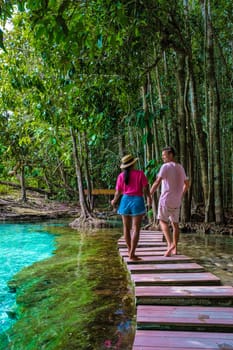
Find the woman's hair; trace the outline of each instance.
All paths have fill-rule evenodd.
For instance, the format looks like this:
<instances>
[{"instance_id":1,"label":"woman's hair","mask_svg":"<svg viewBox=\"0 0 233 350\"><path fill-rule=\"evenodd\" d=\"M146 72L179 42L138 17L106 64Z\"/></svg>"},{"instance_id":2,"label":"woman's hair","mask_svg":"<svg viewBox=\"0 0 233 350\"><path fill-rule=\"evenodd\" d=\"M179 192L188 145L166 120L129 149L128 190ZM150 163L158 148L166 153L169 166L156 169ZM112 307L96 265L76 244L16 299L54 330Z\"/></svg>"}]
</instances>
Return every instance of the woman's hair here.
<instances>
[{"instance_id":1,"label":"woman's hair","mask_svg":"<svg viewBox=\"0 0 233 350\"><path fill-rule=\"evenodd\" d=\"M124 169L124 181L127 186L129 184L130 172L131 166L130 166Z\"/></svg>"}]
</instances>

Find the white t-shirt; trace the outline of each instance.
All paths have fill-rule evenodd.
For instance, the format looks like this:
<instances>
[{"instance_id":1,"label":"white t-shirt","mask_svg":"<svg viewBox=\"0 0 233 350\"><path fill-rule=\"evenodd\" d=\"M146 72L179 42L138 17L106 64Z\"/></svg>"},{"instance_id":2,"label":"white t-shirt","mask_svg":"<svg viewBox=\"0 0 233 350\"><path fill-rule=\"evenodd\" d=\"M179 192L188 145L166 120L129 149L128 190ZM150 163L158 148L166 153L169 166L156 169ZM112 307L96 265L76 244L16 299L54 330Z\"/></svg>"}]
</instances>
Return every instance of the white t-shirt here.
<instances>
[{"instance_id":1,"label":"white t-shirt","mask_svg":"<svg viewBox=\"0 0 233 350\"><path fill-rule=\"evenodd\" d=\"M171 208L180 208L183 191L184 182L187 178L184 169L182 165L174 162L168 162L163 164L157 176L162 178L162 186L161 193L159 201L160 205L165 206Z\"/></svg>"}]
</instances>

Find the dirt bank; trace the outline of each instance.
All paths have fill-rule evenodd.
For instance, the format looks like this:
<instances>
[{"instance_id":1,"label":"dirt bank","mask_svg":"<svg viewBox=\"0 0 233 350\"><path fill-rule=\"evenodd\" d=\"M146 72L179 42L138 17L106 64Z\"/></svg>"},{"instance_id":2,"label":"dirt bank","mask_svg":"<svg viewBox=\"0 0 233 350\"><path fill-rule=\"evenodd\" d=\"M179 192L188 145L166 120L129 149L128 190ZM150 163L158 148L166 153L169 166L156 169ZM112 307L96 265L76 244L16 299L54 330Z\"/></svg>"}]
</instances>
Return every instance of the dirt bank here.
<instances>
[{"instance_id":1,"label":"dirt bank","mask_svg":"<svg viewBox=\"0 0 233 350\"><path fill-rule=\"evenodd\" d=\"M69 217L73 218L78 216L80 212L80 208L77 203L64 202L60 202L46 199L44 196L38 194L32 193L27 193L28 200L25 202L20 201L16 195L0 195L0 221L28 221L42 219L48 219L65 218Z\"/></svg>"}]
</instances>

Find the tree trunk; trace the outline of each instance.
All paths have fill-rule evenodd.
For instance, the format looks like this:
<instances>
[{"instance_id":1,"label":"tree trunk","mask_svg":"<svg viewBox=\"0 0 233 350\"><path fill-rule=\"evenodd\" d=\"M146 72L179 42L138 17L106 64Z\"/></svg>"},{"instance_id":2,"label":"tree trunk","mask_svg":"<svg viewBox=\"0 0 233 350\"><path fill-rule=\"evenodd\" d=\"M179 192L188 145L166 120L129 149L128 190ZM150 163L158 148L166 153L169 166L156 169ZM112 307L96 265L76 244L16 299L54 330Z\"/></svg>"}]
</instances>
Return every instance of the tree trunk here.
<instances>
[{"instance_id":1,"label":"tree trunk","mask_svg":"<svg viewBox=\"0 0 233 350\"><path fill-rule=\"evenodd\" d=\"M148 97L146 96L149 96L151 92L150 79L149 73L148 72L147 77L144 86L142 86L141 91L142 98L143 104L144 117L145 127L145 145L146 153L144 159L146 164L148 162L152 159L153 152L152 151L152 137L153 139L152 132L152 121L150 117L150 113L148 101Z\"/></svg>"},{"instance_id":2,"label":"tree trunk","mask_svg":"<svg viewBox=\"0 0 233 350\"><path fill-rule=\"evenodd\" d=\"M180 162L187 172L187 168L188 160L187 162L188 154L187 143L186 122L185 99L185 57L184 53L179 52L177 55L177 66L176 77L177 81L178 103L178 126L179 140L180 158ZM187 194L184 198L181 209L181 221L189 221L190 217L190 209Z\"/></svg>"},{"instance_id":3,"label":"tree trunk","mask_svg":"<svg viewBox=\"0 0 233 350\"><path fill-rule=\"evenodd\" d=\"M85 176L85 180L87 187L87 194L88 206L91 210L92 211L93 210L94 202L93 196L91 195L92 191L92 186L89 171L89 161L88 157L89 151L88 153L88 148L85 130L82 134L83 135L79 134L80 147L83 161L83 165Z\"/></svg>"},{"instance_id":4,"label":"tree trunk","mask_svg":"<svg viewBox=\"0 0 233 350\"><path fill-rule=\"evenodd\" d=\"M85 198L83 184L82 179L82 175L80 163L78 156L77 145L76 137L74 129L71 126L70 130L71 138L72 138L73 150L73 155L75 167L76 175L78 186L79 196L79 200L81 208L81 213L83 218L93 217L92 216L92 212L91 214L90 210L87 205Z\"/></svg>"},{"instance_id":5,"label":"tree trunk","mask_svg":"<svg viewBox=\"0 0 233 350\"><path fill-rule=\"evenodd\" d=\"M209 130L210 138L209 136L210 143L209 152L210 156L211 168L210 176L212 177L213 188L210 188L209 191L214 191L214 218L217 223L220 223L224 221L223 206L223 197L221 171L221 160L220 153L221 149L220 142L220 99L216 76L215 63L214 50L213 29L212 25L210 5L210 1L209 0L205 7L206 13L206 62L207 76L208 92L209 114Z\"/></svg>"},{"instance_id":6,"label":"tree trunk","mask_svg":"<svg viewBox=\"0 0 233 350\"><path fill-rule=\"evenodd\" d=\"M185 84L184 101L184 107L186 118L186 134L187 146L186 155L187 159L186 166L186 173L190 180L190 186L189 190L185 196L184 201L184 216L187 221L191 221L191 204L192 200L193 182L192 180L194 176L194 157L192 151L191 152L193 143L194 145L193 138L192 127L189 100L189 83L190 77L188 69L186 69L186 80ZM186 64L187 62L187 55L186 57ZM187 63L186 66L187 68Z\"/></svg>"},{"instance_id":7,"label":"tree trunk","mask_svg":"<svg viewBox=\"0 0 233 350\"><path fill-rule=\"evenodd\" d=\"M164 108L164 105L162 93L160 84L159 75L158 67L156 67L156 86L159 100L160 104L160 108L162 112ZM169 140L168 123L166 121L165 114L163 117L163 135L164 143L165 145L169 145ZM166 68L165 71L166 73Z\"/></svg>"},{"instance_id":8,"label":"tree trunk","mask_svg":"<svg viewBox=\"0 0 233 350\"><path fill-rule=\"evenodd\" d=\"M61 178L63 182L64 188L66 190L66 194L69 195L70 198L74 196L74 192L75 192L71 186L70 186L68 181L67 179L67 175L65 171L63 166L62 161L61 162L58 158L58 167Z\"/></svg>"},{"instance_id":9,"label":"tree trunk","mask_svg":"<svg viewBox=\"0 0 233 350\"><path fill-rule=\"evenodd\" d=\"M26 192L25 179L25 168L23 164L20 169L20 177L21 193L21 200L24 202L28 201L27 200Z\"/></svg>"},{"instance_id":10,"label":"tree trunk","mask_svg":"<svg viewBox=\"0 0 233 350\"><path fill-rule=\"evenodd\" d=\"M198 100L197 96L196 81L194 74L193 66L191 56L188 59L188 66L190 78L190 82L189 86L190 96L191 114L194 128L195 138L197 142L197 148L199 155L200 163L201 179L203 195L204 203L205 208L207 204L208 194L208 166L207 168L208 160L208 156L206 140L206 134L204 133L201 118L199 111ZM198 179L194 179L195 182Z\"/></svg>"},{"instance_id":11,"label":"tree trunk","mask_svg":"<svg viewBox=\"0 0 233 350\"><path fill-rule=\"evenodd\" d=\"M121 125L117 125L117 130L118 142L119 154L121 159L125 154L125 144L126 144L125 140L125 136L121 127Z\"/></svg>"}]
</instances>

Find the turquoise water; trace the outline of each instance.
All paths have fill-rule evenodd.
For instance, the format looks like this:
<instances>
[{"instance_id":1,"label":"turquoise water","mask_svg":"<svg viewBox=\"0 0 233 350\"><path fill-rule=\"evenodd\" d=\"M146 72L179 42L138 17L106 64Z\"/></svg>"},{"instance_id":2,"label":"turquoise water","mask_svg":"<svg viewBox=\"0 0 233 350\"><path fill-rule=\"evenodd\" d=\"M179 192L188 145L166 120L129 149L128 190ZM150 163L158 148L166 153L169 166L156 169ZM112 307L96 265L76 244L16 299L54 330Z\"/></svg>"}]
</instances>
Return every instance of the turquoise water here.
<instances>
[{"instance_id":1,"label":"turquoise water","mask_svg":"<svg viewBox=\"0 0 233 350\"><path fill-rule=\"evenodd\" d=\"M56 249L52 257L29 267L16 281L22 284L22 289L17 294L18 309L20 316L19 320L10 327L0 334L0 349L31 350L45 349L50 350L128 350L132 349L132 345L135 326L135 309L132 285L129 280L127 272L118 252L117 241L122 234L121 230L108 229L80 231L71 229L67 224L63 223L49 226L22 225L28 229L29 243L33 246L30 234L33 234L36 230L43 235L47 229L56 242Z\"/></svg>"},{"instance_id":2,"label":"turquoise water","mask_svg":"<svg viewBox=\"0 0 233 350\"><path fill-rule=\"evenodd\" d=\"M11 224L0 224L0 333L1 333L11 326L14 320L9 317L11 312L14 308L15 300L15 294L10 292L7 283L13 276L16 273L23 268L32 264L37 261L42 260L51 256L54 249L54 236L46 231L46 226L43 230L43 225L30 223L16 224L9 223Z\"/></svg>"}]
</instances>

